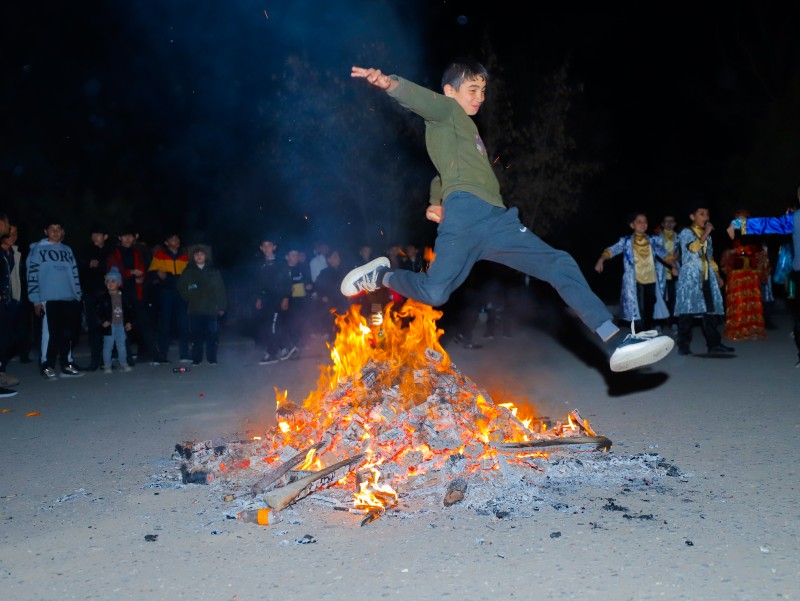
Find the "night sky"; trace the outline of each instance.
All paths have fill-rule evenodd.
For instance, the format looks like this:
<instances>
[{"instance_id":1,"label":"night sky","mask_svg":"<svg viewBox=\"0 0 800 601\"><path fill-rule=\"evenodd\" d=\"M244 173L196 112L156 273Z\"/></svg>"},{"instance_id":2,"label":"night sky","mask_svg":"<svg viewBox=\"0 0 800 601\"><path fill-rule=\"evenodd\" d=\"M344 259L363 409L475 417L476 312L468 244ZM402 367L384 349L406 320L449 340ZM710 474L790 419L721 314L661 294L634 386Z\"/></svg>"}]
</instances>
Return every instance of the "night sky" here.
<instances>
[{"instance_id":1,"label":"night sky","mask_svg":"<svg viewBox=\"0 0 800 601\"><path fill-rule=\"evenodd\" d=\"M424 152L421 123L348 76L350 65L375 66L437 89L443 66L460 54L503 65L502 80L515 107L531 107L548 75L569 61L569 80L579 92L572 101L568 127L581 158L602 163L602 171L584 185L578 212L552 234L551 242L574 253L584 265L626 230L625 217L632 209L646 209L653 226L664 211L676 212L685 225L689 203L703 198L720 226L740 206L757 213L778 213L793 202L800 179L800 36L796 35L800 9L753 2L731 3L722 11L675 3L638 9L591 9L569 2L543 8L521 3L269 0L84 2L7 3L2 10L3 132L0 141L1 206L20 222L23 242L38 238L42 219L54 213L66 223L72 245L88 237L89 223L102 220L113 230L133 221L147 240L156 243L166 228L177 226L189 241L210 241L228 266L251 254L261 234L277 231L288 243L326 237L344 247L367 239L377 246L410 239L428 242L434 231L421 218L432 168Z\"/></svg>"}]
</instances>

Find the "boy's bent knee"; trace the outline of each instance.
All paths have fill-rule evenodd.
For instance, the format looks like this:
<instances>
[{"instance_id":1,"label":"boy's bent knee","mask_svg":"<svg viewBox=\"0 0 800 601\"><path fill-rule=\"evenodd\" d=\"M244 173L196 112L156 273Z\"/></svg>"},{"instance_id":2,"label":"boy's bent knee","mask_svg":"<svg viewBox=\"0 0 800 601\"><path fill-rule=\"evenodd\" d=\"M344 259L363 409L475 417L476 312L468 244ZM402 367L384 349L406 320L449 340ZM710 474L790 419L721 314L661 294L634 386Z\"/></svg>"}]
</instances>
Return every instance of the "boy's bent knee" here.
<instances>
[{"instance_id":1,"label":"boy's bent knee","mask_svg":"<svg viewBox=\"0 0 800 601\"><path fill-rule=\"evenodd\" d=\"M446 290L439 288L424 287L420 289L418 301L429 305L433 307L437 307L445 304L449 298L450 294Z\"/></svg>"}]
</instances>

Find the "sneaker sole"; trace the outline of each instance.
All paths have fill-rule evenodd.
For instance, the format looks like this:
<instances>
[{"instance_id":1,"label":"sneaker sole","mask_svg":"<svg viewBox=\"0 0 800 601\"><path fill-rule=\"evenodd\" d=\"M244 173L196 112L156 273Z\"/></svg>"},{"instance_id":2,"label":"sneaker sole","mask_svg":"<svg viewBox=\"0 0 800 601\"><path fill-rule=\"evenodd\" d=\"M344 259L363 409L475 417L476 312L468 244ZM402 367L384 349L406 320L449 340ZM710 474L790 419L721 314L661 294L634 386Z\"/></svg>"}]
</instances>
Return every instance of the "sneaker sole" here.
<instances>
[{"instance_id":1,"label":"sneaker sole","mask_svg":"<svg viewBox=\"0 0 800 601\"><path fill-rule=\"evenodd\" d=\"M347 297L352 297L357 295L361 292L354 287L354 283L368 273L382 266L387 268L391 267L388 257L380 257L362 266L356 268L350 271L344 278L341 284L340 289L341 293Z\"/></svg>"},{"instance_id":2,"label":"sneaker sole","mask_svg":"<svg viewBox=\"0 0 800 601\"><path fill-rule=\"evenodd\" d=\"M616 352L611 356L610 367L611 371L617 372L621 372L652 364L666 357L674 347L674 340L666 336L660 336L640 345L645 348L639 349L637 345L623 355L615 358Z\"/></svg>"}]
</instances>

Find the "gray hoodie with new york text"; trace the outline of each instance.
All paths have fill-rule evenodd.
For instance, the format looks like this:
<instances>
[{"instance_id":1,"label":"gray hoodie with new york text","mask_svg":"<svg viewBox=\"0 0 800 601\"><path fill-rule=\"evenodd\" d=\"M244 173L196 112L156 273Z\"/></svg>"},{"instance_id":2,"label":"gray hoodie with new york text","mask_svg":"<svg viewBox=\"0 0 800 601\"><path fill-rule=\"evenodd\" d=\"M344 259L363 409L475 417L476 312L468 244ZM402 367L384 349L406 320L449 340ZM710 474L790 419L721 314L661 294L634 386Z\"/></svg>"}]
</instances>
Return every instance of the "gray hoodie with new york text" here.
<instances>
[{"instance_id":1,"label":"gray hoodie with new york text","mask_svg":"<svg viewBox=\"0 0 800 601\"><path fill-rule=\"evenodd\" d=\"M82 296L76 259L71 248L61 242L54 244L46 238L32 245L26 262L27 268L27 281L29 298L31 303L38 304L48 301L58 301L81 300Z\"/></svg>"}]
</instances>

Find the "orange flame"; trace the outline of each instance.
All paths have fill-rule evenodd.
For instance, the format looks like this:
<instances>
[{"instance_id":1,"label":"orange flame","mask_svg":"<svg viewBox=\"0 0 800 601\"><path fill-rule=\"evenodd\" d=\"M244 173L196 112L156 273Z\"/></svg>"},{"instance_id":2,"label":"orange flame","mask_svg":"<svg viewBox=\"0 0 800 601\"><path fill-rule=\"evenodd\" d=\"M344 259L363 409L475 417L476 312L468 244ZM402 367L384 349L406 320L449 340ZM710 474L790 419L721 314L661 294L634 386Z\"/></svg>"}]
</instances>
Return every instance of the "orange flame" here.
<instances>
[{"instance_id":1,"label":"orange flame","mask_svg":"<svg viewBox=\"0 0 800 601\"><path fill-rule=\"evenodd\" d=\"M429 306L407 300L400 307L391 304L384 308L380 320L366 320L358 305L352 305L345 314L334 316L338 335L328 347L332 361L321 367L317 386L300 405L289 400L288 391L275 389L277 424L263 438L273 461L287 450L315 447L307 452L300 470L315 470L360 452L368 457L357 470L372 477L360 482L354 500L355 507L377 515L397 504L397 494L391 486L379 482L380 472L373 466L380 465L393 484L442 468L451 458L464 458L466 472L500 470L498 442L524 442L581 430L591 431L587 419L576 425L571 418L552 427L526 413L527 403L493 400L451 366L450 359L438 340L444 332L436 326L443 313ZM535 462L548 453L531 451L505 460L540 469ZM350 479L344 477L336 484L344 486Z\"/></svg>"},{"instance_id":2,"label":"orange flame","mask_svg":"<svg viewBox=\"0 0 800 601\"><path fill-rule=\"evenodd\" d=\"M379 484L380 472L375 467L371 467L372 478L359 482L360 491L354 494L354 508L364 510L377 509L384 510L396 506L398 499L398 494L389 484Z\"/></svg>"}]
</instances>

